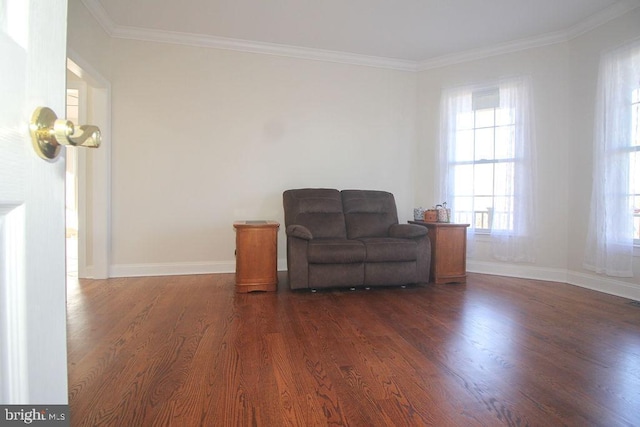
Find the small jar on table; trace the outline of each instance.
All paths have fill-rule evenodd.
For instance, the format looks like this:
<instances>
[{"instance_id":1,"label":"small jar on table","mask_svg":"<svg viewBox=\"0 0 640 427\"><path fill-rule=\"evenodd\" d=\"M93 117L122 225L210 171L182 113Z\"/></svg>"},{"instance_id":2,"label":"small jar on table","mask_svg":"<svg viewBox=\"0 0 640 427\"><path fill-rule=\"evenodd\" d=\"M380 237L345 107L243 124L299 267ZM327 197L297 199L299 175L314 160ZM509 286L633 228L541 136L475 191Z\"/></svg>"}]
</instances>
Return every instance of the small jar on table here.
<instances>
[{"instance_id":1,"label":"small jar on table","mask_svg":"<svg viewBox=\"0 0 640 427\"><path fill-rule=\"evenodd\" d=\"M255 291L276 291L278 282L277 273L277 235L279 227L279 223L275 221L236 221L233 225L236 232L236 292L245 293Z\"/></svg>"}]
</instances>

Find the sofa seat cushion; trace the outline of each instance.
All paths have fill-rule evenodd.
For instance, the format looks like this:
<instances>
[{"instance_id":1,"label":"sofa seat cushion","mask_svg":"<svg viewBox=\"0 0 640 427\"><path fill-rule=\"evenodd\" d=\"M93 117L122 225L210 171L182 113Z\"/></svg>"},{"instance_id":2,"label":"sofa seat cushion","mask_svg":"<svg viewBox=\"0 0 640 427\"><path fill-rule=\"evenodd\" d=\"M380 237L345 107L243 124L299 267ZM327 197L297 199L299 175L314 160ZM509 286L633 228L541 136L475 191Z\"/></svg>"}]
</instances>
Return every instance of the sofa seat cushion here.
<instances>
[{"instance_id":1,"label":"sofa seat cushion","mask_svg":"<svg viewBox=\"0 0 640 427\"><path fill-rule=\"evenodd\" d=\"M385 237L374 237L358 239L363 242L366 250L366 262L388 262L411 261L415 261L417 257L417 244L414 240Z\"/></svg>"},{"instance_id":2,"label":"sofa seat cushion","mask_svg":"<svg viewBox=\"0 0 640 427\"><path fill-rule=\"evenodd\" d=\"M309 263L324 264L359 263L364 262L366 254L364 244L358 240L336 239L314 239L309 242L307 255Z\"/></svg>"}]
</instances>

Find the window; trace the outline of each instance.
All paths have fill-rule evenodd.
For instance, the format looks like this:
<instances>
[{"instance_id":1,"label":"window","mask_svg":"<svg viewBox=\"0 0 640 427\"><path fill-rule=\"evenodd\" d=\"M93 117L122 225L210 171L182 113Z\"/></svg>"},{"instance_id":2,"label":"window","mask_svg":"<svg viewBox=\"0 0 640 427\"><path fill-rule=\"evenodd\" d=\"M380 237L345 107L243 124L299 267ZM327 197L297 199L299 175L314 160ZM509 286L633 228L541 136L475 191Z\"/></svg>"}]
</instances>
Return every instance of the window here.
<instances>
[{"instance_id":1,"label":"window","mask_svg":"<svg viewBox=\"0 0 640 427\"><path fill-rule=\"evenodd\" d=\"M472 92L472 111L460 112L456 118L455 155L450 165L454 176L454 185L452 202L456 208L453 214L454 222L474 224L475 233L488 233L492 230L513 230L513 200L515 115L512 108L499 106L499 89L494 89Z\"/></svg>"},{"instance_id":2,"label":"window","mask_svg":"<svg viewBox=\"0 0 640 427\"><path fill-rule=\"evenodd\" d=\"M640 42L636 42L602 54L600 63L596 102L593 153L593 176L591 206L584 267L597 273L619 277L633 277L633 251L640 238L640 145L639 141L640 67Z\"/></svg>"},{"instance_id":3,"label":"window","mask_svg":"<svg viewBox=\"0 0 640 427\"><path fill-rule=\"evenodd\" d=\"M528 78L519 78L490 85L448 89L443 92L441 110L441 174L440 197L451 205L453 221L470 224L468 237L472 239L477 235L487 235L493 242L494 256L499 259L513 261L533 261L533 213L533 139L530 126L531 114Z\"/></svg>"}]
</instances>

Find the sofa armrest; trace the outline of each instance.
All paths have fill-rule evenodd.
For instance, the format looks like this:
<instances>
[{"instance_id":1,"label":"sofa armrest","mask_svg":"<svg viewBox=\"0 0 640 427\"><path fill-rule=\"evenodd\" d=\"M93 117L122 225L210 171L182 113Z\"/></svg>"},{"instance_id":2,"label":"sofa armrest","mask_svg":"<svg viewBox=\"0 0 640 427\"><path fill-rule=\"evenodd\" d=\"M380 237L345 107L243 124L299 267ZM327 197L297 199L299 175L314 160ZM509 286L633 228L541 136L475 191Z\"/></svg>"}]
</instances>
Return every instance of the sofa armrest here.
<instances>
[{"instance_id":1,"label":"sofa armrest","mask_svg":"<svg viewBox=\"0 0 640 427\"><path fill-rule=\"evenodd\" d=\"M293 224L286 227L286 236L291 237L299 238L305 240L310 240L314 238L310 230L302 225Z\"/></svg>"},{"instance_id":2,"label":"sofa armrest","mask_svg":"<svg viewBox=\"0 0 640 427\"><path fill-rule=\"evenodd\" d=\"M392 224L389 229L389 236L397 238L419 238L428 235L428 229L419 225L411 224Z\"/></svg>"}]
</instances>

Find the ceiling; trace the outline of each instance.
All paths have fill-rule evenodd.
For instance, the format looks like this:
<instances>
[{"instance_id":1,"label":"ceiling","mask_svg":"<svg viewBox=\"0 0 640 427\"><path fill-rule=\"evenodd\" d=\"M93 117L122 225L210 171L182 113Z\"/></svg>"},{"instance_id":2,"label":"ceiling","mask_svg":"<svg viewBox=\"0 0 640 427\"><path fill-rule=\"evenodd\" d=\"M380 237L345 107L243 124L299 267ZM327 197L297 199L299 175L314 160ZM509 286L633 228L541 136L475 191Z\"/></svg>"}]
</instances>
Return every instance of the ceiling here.
<instances>
[{"instance_id":1,"label":"ceiling","mask_svg":"<svg viewBox=\"0 0 640 427\"><path fill-rule=\"evenodd\" d=\"M252 46L284 51L301 50L379 58L416 63L510 46L524 46L567 39L612 19L640 5L640 0L181 0L82 0L112 36L157 39L181 37L193 40L209 40L229 47Z\"/></svg>"}]
</instances>

